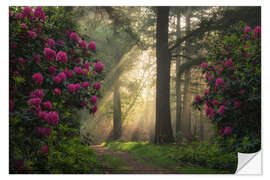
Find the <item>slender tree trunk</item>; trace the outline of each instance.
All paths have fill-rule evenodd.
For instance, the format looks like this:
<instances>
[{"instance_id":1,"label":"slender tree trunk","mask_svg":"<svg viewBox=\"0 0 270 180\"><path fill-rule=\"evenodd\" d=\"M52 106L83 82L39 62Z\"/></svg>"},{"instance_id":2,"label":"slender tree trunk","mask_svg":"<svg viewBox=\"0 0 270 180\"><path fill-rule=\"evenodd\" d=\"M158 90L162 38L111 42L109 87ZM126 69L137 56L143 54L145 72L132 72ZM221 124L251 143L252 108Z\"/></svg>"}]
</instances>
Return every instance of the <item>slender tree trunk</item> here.
<instances>
[{"instance_id":1,"label":"slender tree trunk","mask_svg":"<svg viewBox=\"0 0 270 180\"><path fill-rule=\"evenodd\" d=\"M185 138L190 139L191 137L191 127L190 108L189 98L191 97L190 94L190 69L187 69L184 74L185 79L184 86L184 93L183 112L183 117L181 123L180 122L181 131L184 135ZM190 31L190 7L187 11L186 18L186 33L187 35ZM186 49L185 54L188 54L189 44L190 43L186 42Z\"/></svg>"},{"instance_id":2,"label":"slender tree trunk","mask_svg":"<svg viewBox=\"0 0 270 180\"><path fill-rule=\"evenodd\" d=\"M157 67L156 93L156 120L155 139L154 143L169 143L174 141L173 136L171 124L170 103L170 65L168 47L168 27L169 7L157 7L157 14L156 37L156 45Z\"/></svg>"},{"instance_id":3,"label":"slender tree trunk","mask_svg":"<svg viewBox=\"0 0 270 180\"><path fill-rule=\"evenodd\" d=\"M122 132L122 128L121 113L121 103L119 89L119 81L118 79L114 86L113 101L113 138L115 139L119 139L121 136Z\"/></svg>"},{"instance_id":4,"label":"slender tree trunk","mask_svg":"<svg viewBox=\"0 0 270 180\"><path fill-rule=\"evenodd\" d=\"M181 82L181 75L179 75L179 69L181 64L181 60L180 55L176 62L176 95L176 122L175 126L176 133L180 131L181 115ZM181 25L181 17L179 13L177 16L177 39L181 37L181 33L180 29ZM178 50L178 54L182 53L181 52L180 47Z\"/></svg>"}]
</instances>

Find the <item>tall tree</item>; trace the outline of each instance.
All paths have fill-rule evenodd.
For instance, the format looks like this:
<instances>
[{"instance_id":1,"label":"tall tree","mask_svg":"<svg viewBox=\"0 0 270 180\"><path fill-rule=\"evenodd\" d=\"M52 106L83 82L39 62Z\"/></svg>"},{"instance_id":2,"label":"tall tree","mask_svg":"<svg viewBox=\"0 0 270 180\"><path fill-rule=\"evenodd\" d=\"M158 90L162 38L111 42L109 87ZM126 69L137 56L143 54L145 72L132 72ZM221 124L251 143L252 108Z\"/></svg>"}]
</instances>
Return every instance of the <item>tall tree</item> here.
<instances>
[{"instance_id":1,"label":"tall tree","mask_svg":"<svg viewBox=\"0 0 270 180\"><path fill-rule=\"evenodd\" d=\"M176 62L176 95L176 120L175 131L176 133L180 131L181 113L182 110L181 105L181 75L179 75L179 70L181 62L181 57L179 56ZM181 29L180 31L181 23L181 18L180 11L177 15L177 38L178 40L181 36ZM181 52L180 46L177 53L180 54Z\"/></svg>"},{"instance_id":2,"label":"tall tree","mask_svg":"<svg viewBox=\"0 0 270 180\"><path fill-rule=\"evenodd\" d=\"M168 48L168 27L169 11L169 7L157 7L157 14L156 37L156 46L157 68L156 91L156 120L155 139L155 143L168 143L174 141L171 124L170 103L170 64Z\"/></svg>"},{"instance_id":3,"label":"tall tree","mask_svg":"<svg viewBox=\"0 0 270 180\"><path fill-rule=\"evenodd\" d=\"M180 128L181 126L181 131L184 135L185 138L190 138L191 123L190 112L190 100L189 102L190 94L190 69L188 69L185 71L184 78L185 76L184 91L184 95L183 114L183 118L181 119ZM190 7L189 7L186 13L186 18L185 16L186 22L186 34L188 35L190 31ZM185 54L188 55L189 51L189 43L190 42L186 41L186 49Z\"/></svg>"}]
</instances>

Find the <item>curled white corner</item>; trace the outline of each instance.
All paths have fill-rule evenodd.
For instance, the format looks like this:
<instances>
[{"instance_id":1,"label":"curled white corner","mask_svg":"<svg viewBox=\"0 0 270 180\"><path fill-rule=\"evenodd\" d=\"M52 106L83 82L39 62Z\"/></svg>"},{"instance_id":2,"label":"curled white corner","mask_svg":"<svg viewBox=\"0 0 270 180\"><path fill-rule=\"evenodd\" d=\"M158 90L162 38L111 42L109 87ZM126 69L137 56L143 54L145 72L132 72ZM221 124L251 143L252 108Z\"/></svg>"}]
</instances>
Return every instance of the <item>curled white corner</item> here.
<instances>
[{"instance_id":1,"label":"curled white corner","mask_svg":"<svg viewBox=\"0 0 270 180\"><path fill-rule=\"evenodd\" d=\"M262 174L261 159L261 150L255 153L238 153L238 162L237 169L235 173L241 175L246 175L250 174L257 175Z\"/></svg>"}]
</instances>

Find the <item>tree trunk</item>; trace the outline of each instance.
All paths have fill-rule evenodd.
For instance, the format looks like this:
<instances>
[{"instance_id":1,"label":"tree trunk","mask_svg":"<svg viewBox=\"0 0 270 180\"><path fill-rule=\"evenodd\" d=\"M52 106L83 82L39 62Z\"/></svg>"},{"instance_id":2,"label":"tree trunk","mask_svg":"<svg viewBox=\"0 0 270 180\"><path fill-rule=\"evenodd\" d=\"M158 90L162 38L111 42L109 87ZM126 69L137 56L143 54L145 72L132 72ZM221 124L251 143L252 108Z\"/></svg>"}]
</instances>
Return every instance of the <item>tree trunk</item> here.
<instances>
[{"instance_id":1,"label":"tree trunk","mask_svg":"<svg viewBox=\"0 0 270 180\"><path fill-rule=\"evenodd\" d=\"M170 106L170 65L168 47L168 25L169 7L157 7L157 14L156 37L156 45L157 67L156 93L156 120L155 139L154 143L169 143L174 141L172 131L171 121Z\"/></svg>"},{"instance_id":2,"label":"tree trunk","mask_svg":"<svg viewBox=\"0 0 270 180\"><path fill-rule=\"evenodd\" d=\"M191 136L191 127L190 108L189 98L191 98L189 88L190 90L190 69L187 69L184 74L185 79L184 86L184 94L183 113L183 117L181 123L180 122L181 131L186 139L190 140ZM190 8L188 8L186 16L186 36L190 31ZM185 54L188 54L189 44L190 43L186 42L186 50Z\"/></svg>"},{"instance_id":3,"label":"tree trunk","mask_svg":"<svg viewBox=\"0 0 270 180\"><path fill-rule=\"evenodd\" d=\"M180 131L181 115L181 75L179 75L179 70L181 63L181 57L179 56L176 62L176 118L175 131L176 133ZM177 16L177 38L178 40L181 36L181 32L180 30L181 24L181 17L179 13ZM177 53L179 54L181 53L180 46Z\"/></svg>"},{"instance_id":4,"label":"tree trunk","mask_svg":"<svg viewBox=\"0 0 270 180\"><path fill-rule=\"evenodd\" d=\"M119 82L118 78L116 81L117 81L114 86L113 103L113 138L115 139L119 139L121 136L122 129L121 112L121 103L119 89L119 85L118 80Z\"/></svg>"}]
</instances>

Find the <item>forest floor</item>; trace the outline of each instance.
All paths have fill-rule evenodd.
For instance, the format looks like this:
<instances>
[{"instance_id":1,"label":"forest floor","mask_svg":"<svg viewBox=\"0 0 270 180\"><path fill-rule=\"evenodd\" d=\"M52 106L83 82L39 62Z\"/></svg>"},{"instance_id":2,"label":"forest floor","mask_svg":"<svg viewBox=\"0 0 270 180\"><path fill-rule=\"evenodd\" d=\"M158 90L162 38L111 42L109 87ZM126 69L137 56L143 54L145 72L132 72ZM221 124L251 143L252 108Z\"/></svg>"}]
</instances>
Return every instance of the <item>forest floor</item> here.
<instances>
[{"instance_id":1,"label":"forest floor","mask_svg":"<svg viewBox=\"0 0 270 180\"><path fill-rule=\"evenodd\" d=\"M109 143L104 143L100 145L92 145L89 147L95 150L97 157L102 163L104 167L104 173L107 174L227 174L228 172L203 167L191 164L182 163L180 164L168 158L170 154L169 150L170 146L143 145L137 147L138 143L130 142L121 143L119 142L113 142Z\"/></svg>"},{"instance_id":2,"label":"forest floor","mask_svg":"<svg viewBox=\"0 0 270 180\"><path fill-rule=\"evenodd\" d=\"M174 174L179 173L174 169L173 169L166 167L161 167L156 165L151 159L141 158L135 156L128 152L119 150L113 150L101 145L91 145L93 146L89 146L94 149L98 158L103 164L105 167L105 173L108 174Z\"/></svg>"}]
</instances>

